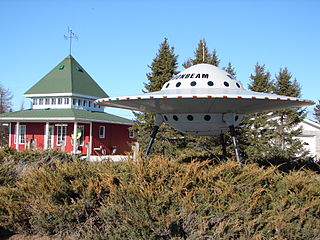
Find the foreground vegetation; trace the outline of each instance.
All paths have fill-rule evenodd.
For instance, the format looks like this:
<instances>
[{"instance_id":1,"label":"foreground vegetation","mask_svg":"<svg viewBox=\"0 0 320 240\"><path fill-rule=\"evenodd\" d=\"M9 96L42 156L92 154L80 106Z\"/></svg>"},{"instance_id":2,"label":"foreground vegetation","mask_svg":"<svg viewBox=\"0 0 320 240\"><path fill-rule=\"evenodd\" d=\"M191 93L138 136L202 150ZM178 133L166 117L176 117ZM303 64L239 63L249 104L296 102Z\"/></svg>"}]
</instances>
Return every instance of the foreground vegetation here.
<instances>
[{"instance_id":1,"label":"foreground vegetation","mask_svg":"<svg viewBox=\"0 0 320 240\"><path fill-rule=\"evenodd\" d=\"M313 171L301 169L291 171L287 173L280 171L274 166L262 168L255 164L250 164L240 169L235 161L229 160L215 164L208 161L193 161L188 163L156 156L146 159L140 159L135 162L130 161L120 162L101 162L97 163L80 161L74 157L57 151L29 152L17 153L11 150L1 151L0 158L0 226L15 232L31 234L50 235L83 239L287 239L317 239L320 235L320 175Z\"/></svg>"}]
</instances>

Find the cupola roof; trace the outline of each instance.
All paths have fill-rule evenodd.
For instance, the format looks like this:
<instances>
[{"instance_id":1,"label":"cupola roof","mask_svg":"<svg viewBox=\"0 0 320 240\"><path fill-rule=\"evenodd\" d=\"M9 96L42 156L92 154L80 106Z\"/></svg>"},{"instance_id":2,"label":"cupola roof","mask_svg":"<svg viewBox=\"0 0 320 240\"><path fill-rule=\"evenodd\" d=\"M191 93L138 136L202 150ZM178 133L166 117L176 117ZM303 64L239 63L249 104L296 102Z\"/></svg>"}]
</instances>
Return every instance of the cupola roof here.
<instances>
[{"instance_id":1,"label":"cupola roof","mask_svg":"<svg viewBox=\"0 0 320 240\"><path fill-rule=\"evenodd\" d=\"M51 95L56 93L57 94L78 95L87 96L95 98L103 98L108 97L107 93L100 87L73 57L69 55L34 85L30 89L25 92L25 97L30 97L49 94Z\"/></svg>"}]
</instances>

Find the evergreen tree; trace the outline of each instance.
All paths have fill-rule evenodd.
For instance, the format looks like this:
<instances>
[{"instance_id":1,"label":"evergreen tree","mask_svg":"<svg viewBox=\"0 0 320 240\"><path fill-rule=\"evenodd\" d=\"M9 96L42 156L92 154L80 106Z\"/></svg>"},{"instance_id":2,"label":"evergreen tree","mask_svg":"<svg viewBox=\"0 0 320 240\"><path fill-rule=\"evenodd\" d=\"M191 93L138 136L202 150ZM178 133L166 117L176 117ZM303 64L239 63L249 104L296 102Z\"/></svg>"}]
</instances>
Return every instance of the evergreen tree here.
<instances>
[{"instance_id":1,"label":"evergreen tree","mask_svg":"<svg viewBox=\"0 0 320 240\"><path fill-rule=\"evenodd\" d=\"M171 79L173 75L177 74L177 58L178 56L174 54L174 48L169 45L166 37L161 44L157 54L149 67L151 71L146 74L149 83L145 83L145 87L144 92L148 92L159 91L165 83ZM166 124L162 124L157 135L156 141L154 143L152 149L150 154L176 155L176 149L180 143L179 139L183 136ZM134 112L135 118L133 129L136 131L136 138L139 143L141 152L145 150L151 134L152 128L154 124L154 120L155 114L151 113L142 113Z\"/></svg>"},{"instance_id":2,"label":"evergreen tree","mask_svg":"<svg viewBox=\"0 0 320 240\"><path fill-rule=\"evenodd\" d=\"M314 110L314 114L313 114L317 122L320 123L320 99L319 101L318 99L319 103L315 106Z\"/></svg>"},{"instance_id":3,"label":"evergreen tree","mask_svg":"<svg viewBox=\"0 0 320 240\"><path fill-rule=\"evenodd\" d=\"M235 69L232 65L230 61L229 60L227 67L224 67L223 69L230 74L233 78L234 79L236 79L236 73Z\"/></svg>"},{"instance_id":4,"label":"evergreen tree","mask_svg":"<svg viewBox=\"0 0 320 240\"><path fill-rule=\"evenodd\" d=\"M239 137L240 147L246 157L246 160L252 161L256 161L260 159L264 159L270 155L271 147L271 141L273 137L273 129L268 128L268 123L271 117L269 113L257 113L255 114L250 114L245 117L243 122L238 130L239 132ZM273 85L270 79L270 73L266 70L264 65L257 63L255 66L254 74L251 74L250 77L249 89L253 91L260 92L270 93L273 89Z\"/></svg>"},{"instance_id":5,"label":"evergreen tree","mask_svg":"<svg viewBox=\"0 0 320 240\"><path fill-rule=\"evenodd\" d=\"M206 63L211 64L215 66L219 66L220 61L217 56L216 50L212 50L214 51L210 54L208 49L207 46L205 39L202 39L198 44L198 46L194 53L194 59L188 59L188 60L184 62L183 67L186 68L187 68L194 65L202 63Z\"/></svg>"},{"instance_id":6,"label":"evergreen tree","mask_svg":"<svg viewBox=\"0 0 320 240\"><path fill-rule=\"evenodd\" d=\"M277 148L276 156L286 159L294 159L298 156L304 157L308 154L304 149L302 144L300 140L295 137L301 133L302 129L297 127L298 124L304 120L305 116L305 110L298 108L293 109L288 109L280 110L273 112L273 119L274 119L271 123L274 130L274 136L273 143ZM296 79L292 80L292 74L285 68L280 70L276 76L276 80L274 86L274 93L276 94L294 97L301 97L301 89Z\"/></svg>"},{"instance_id":7,"label":"evergreen tree","mask_svg":"<svg viewBox=\"0 0 320 240\"><path fill-rule=\"evenodd\" d=\"M194 156L199 157L207 158L208 157L215 156L222 153L222 150L220 146L220 137L202 136L197 136L185 135L185 140L186 148L185 150L187 156L194 157ZM196 49L194 52L194 57L192 60L191 58L184 62L183 67L187 68L197 64L204 63L213 64L211 65L218 66L220 62L215 49L210 53L206 43L205 39L200 40Z\"/></svg>"}]
</instances>

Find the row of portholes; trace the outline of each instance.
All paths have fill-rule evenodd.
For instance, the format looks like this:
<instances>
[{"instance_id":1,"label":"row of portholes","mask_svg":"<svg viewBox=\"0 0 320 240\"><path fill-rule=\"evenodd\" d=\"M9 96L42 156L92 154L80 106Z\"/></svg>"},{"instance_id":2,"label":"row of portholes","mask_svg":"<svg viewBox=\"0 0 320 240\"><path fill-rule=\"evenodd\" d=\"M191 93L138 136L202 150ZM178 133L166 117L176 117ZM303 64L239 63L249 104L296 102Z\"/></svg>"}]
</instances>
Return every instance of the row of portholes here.
<instances>
[{"instance_id":1,"label":"row of portholes","mask_svg":"<svg viewBox=\"0 0 320 240\"><path fill-rule=\"evenodd\" d=\"M197 82L196 81L192 81L190 84L191 87L196 86ZM207 84L208 86L212 86L214 85L213 81L208 81ZM225 81L224 84L225 87L229 87L230 86L229 82ZM177 88L181 86L181 82L177 82L176 85ZM236 83L236 85L238 88L242 88L241 87L239 83ZM167 83L166 87L167 89L170 85L170 83Z\"/></svg>"},{"instance_id":2,"label":"row of portholes","mask_svg":"<svg viewBox=\"0 0 320 240\"><path fill-rule=\"evenodd\" d=\"M211 120L211 116L210 115L206 115L202 118L206 121L210 121ZM187 120L191 121L195 120L194 119L193 115L187 115ZM172 118L175 121L179 121L179 117L177 115L173 115ZM169 121L168 117L165 114L164 117L165 121ZM235 121L237 121L239 118L240 117L236 115L235 117Z\"/></svg>"}]
</instances>

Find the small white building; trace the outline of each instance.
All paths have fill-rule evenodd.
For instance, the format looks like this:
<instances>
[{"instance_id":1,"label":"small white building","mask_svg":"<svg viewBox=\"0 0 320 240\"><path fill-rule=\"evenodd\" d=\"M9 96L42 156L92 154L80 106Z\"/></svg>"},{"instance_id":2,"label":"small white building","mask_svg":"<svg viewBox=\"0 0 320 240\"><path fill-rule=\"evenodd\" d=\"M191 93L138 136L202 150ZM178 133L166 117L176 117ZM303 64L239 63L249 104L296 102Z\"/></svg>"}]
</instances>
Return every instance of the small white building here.
<instances>
[{"instance_id":1,"label":"small white building","mask_svg":"<svg viewBox=\"0 0 320 240\"><path fill-rule=\"evenodd\" d=\"M306 150L310 151L310 155L315 156L319 161L320 157L320 124L311 120L307 119L304 119L298 126L298 127L302 127L302 132L298 137L304 144Z\"/></svg>"}]
</instances>

